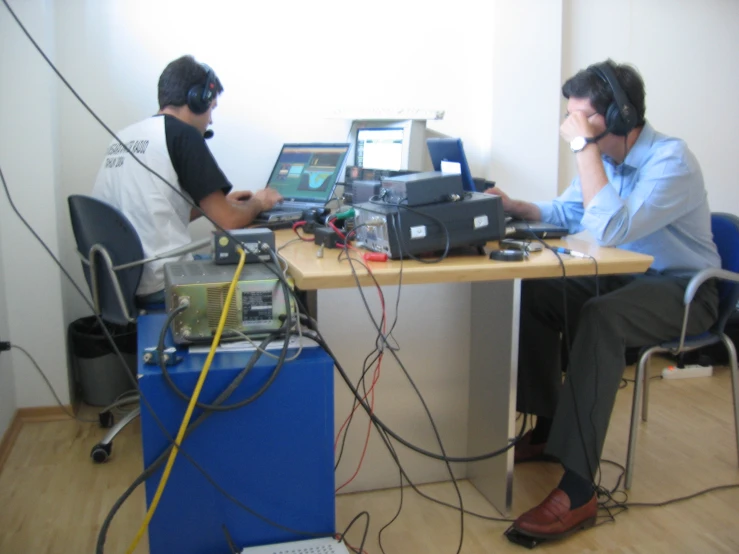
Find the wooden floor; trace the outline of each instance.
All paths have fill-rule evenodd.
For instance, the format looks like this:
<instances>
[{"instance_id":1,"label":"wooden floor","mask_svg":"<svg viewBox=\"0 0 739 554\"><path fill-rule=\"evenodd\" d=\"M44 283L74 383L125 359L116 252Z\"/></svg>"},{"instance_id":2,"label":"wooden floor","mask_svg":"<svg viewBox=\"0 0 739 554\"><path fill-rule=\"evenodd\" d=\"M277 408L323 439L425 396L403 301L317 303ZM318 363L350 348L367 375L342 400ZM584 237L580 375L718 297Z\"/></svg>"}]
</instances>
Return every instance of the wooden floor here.
<instances>
[{"instance_id":1,"label":"wooden floor","mask_svg":"<svg viewBox=\"0 0 739 554\"><path fill-rule=\"evenodd\" d=\"M88 451L102 436L104 431L91 424L61 422L25 424L0 475L0 554L93 553L99 528L113 502L141 470L140 428L133 424L115 442L114 457L107 465L92 465ZM640 431L635 480L629 497L631 501L654 502L691 493L712 486L739 482L739 472L733 430L730 375L725 368L717 368L715 377L675 381L653 380L649 423ZM557 553L597 552L602 553L739 553L739 488L712 493L689 501L662 508L634 508L617 516L615 521L537 549L542 552ZM385 553L455 554L460 538L460 513L424 499L408 488L404 488L402 514L381 536ZM341 531L356 514L365 510L372 516L365 551L369 554L380 554L377 532L399 509L400 489L338 496L337 503L337 527ZM558 481L561 471L557 465L536 463L515 468L514 514L518 514L541 500ZM510 544L502 534L508 524L465 516L463 553L526 552L524 548ZM109 553L125 552L145 513L143 489L139 489L120 511L111 528L105 551ZM618 394L604 458L624 463L633 384ZM460 482L466 509L492 516L498 515L467 481ZM421 487L426 494L455 504L457 498L450 482ZM604 465L603 484L610 488L615 482L617 471ZM347 537L357 547L361 539L361 525L357 525ZM145 539L136 553L149 551Z\"/></svg>"}]
</instances>

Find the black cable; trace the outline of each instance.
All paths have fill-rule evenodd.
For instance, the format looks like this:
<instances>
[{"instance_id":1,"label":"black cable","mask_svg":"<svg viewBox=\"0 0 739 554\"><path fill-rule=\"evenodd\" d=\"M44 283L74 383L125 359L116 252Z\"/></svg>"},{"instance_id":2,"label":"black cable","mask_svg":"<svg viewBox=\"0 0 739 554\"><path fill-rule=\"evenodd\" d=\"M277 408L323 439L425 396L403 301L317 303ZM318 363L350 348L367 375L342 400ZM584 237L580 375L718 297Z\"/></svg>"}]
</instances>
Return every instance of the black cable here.
<instances>
[{"instance_id":1,"label":"black cable","mask_svg":"<svg viewBox=\"0 0 739 554\"><path fill-rule=\"evenodd\" d=\"M353 420L354 414L358 405L356 398L353 398L351 411L347 422L342 434L342 438L334 469L337 469L343 456L346 441L351 424ZM369 354L368 354L363 363L363 370L357 384L357 387L364 382L366 375L369 370L379 358L380 352L376 349ZM370 361L369 360L374 354L374 358Z\"/></svg>"},{"instance_id":2,"label":"black cable","mask_svg":"<svg viewBox=\"0 0 739 554\"><path fill-rule=\"evenodd\" d=\"M692 499L702 495L721 490L726 490L739 488L739 483L736 484L720 485L712 487L687 495L659 502L652 503L638 502L630 502L624 503L624 506L628 508L655 507L664 507L676 503Z\"/></svg>"},{"instance_id":3,"label":"black cable","mask_svg":"<svg viewBox=\"0 0 739 554\"><path fill-rule=\"evenodd\" d=\"M238 551L225 523L221 525L231 554L239 554Z\"/></svg>"},{"instance_id":4,"label":"black cable","mask_svg":"<svg viewBox=\"0 0 739 554\"><path fill-rule=\"evenodd\" d=\"M18 345L11 343L11 348L15 348L23 352L35 368L47 386L47 387L54 397L59 406L68 417L83 423L98 423L98 420L87 419L81 418L72 412L70 412L60 399L49 380L37 362L29 352L24 348Z\"/></svg>"},{"instance_id":5,"label":"black cable","mask_svg":"<svg viewBox=\"0 0 739 554\"><path fill-rule=\"evenodd\" d=\"M445 450L434 419L420 391L412 378L400 360L395 350L389 349L420 401L425 411L440 449L445 463L459 500L461 524L458 552L461 552L464 535L464 509L462 496ZM382 294L381 289L373 274L365 264L351 258L348 254L348 239L344 245L350 265L351 270L359 291L369 315L385 345L387 338L382 334L381 325L377 324L367 302L361 287L358 275L354 266L354 261L365 267ZM375 417L372 408L362 401L356 388L352 386L345 373L340 369L342 376L355 394L355 398L360 401L371 420ZM329 354L335 359L338 368L338 362L333 354ZM383 425L385 432L390 431ZM385 317L383 312L383 322ZM397 439L397 436L391 433Z\"/></svg>"},{"instance_id":6,"label":"black cable","mask_svg":"<svg viewBox=\"0 0 739 554\"><path fill-rule=\"evenodd\" d=\"M251 403L259 397L269 388L276 378L283 366L288 349L289 343L289 334L287 334L282 346L277 363L268 380L264 383L260 389L251 396L243 400L233 404L221 405L217 405L200 402L196 402L196 407L209 411L225 412L239 409ZM189 404L191 396L183 392L174 382L169 372L163 355L165 347L165 339L170 323L180 312L185 310L189 306L179 306L169 313L159 335L157 348L160 368L167 384L176 395ZM288 315L286 323L289 327L289 302L286 302ZM284 326L278 331L284 331Z\"/></svg>"},{"instance_id":7,"label":"black cable","mask_svg":"<svg viewBox=\"0 0 739 554\"><path fill-rule=\"evenodd\" d=\"M356 515L350 522L347 526L344 531L340 536L340 540L344 540L345 542L345 537L351 528L362 515L366 516L367 520L361 543L358 549L359 554L363 552L365 543L369 528L370 520L370 516L367 511L363 511Z\"/></svg>"}]
</instances>

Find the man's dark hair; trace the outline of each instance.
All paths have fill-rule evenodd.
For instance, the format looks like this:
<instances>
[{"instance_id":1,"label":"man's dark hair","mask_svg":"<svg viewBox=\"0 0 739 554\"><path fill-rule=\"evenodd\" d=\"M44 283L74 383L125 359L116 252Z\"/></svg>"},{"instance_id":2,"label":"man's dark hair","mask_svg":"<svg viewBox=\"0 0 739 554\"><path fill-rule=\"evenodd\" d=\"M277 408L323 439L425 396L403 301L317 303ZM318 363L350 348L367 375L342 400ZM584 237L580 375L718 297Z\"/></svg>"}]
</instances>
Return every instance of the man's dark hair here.
<instances>
[{"instance_id":1,"label":"man's dark hair","mask_svg":"<svg viewBox=\"0 0 739 554\"><path fill-rule=\"evenodd\" d=\"M182 106L187 104L187 95L191 87L205 84L207 77L207 68L199 63L190 55L185 55L169 63L161 74L158 84L158 100L160 109L169 106ZM216 76L216 96L224 91L220 81Z\"/></svg>"},{"instance_id":2,"label":"man's dark hair","mask_svg":"<svg viewBox=\"0 0 739 554\"><path fill-rule=\"evenodd\" d=\"M562 87L562 93L565 98L588 98L596 111L605 117L609 105L613 101L614 96L610 85L593 72L584 69L566 81ZM609 59L604 62L611 66L622 88L637 112L637 126L643 125L645 120L645 90L642 78L634 68L625 64L617 64Z\"/></svg>"}]
</instances>

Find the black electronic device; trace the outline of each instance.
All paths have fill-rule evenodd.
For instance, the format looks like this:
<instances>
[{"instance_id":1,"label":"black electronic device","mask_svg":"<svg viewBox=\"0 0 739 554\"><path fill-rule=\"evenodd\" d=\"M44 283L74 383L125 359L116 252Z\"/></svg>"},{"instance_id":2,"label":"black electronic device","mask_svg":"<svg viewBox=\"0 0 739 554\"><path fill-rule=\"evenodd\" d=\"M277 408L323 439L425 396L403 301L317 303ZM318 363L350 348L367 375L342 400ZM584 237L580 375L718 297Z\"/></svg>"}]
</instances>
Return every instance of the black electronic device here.
<instances>
[{"instance_id":1,"label":"black electronic device","mask_svg":"<svg viewBox=\"0 0 739 554\"><path fill-rule=\"evenodd\" d=\"M381 181L377 180L356 180L350 184L352 185L345 185L343 196L343 203L346 205L352 205L369 201L372 197L379 197L382 186Z\"/></svg>"},{"instance_id":2,"label":"black electronic device","mask_svg":"<svg viewBox=\"0 0 739 554\"><path fill-rule=\"evenodd\" d=\"M392 170L368 168L353 166L347 166L345 172L345 185L349 185L358 180L364 181L381 180L384 178L415 173L417 171L405 170Z\"/></svg>"},{"instance_id":3,"label":"black electronic device","mask_svg":"<svg viewBox=\"0 0 739 554\"><path fill-rule=\"evenodd\" d=\"M222 231L216 231L214 235L214 253L213 262L218 265L238 264L240 257L237 248L242 247L246 252L246 263L259 263L272 260L268 250L275 251L275 236L273 230L260 228L252 229L237 229L229 231L230 237Z\"/></svg>"},{"instance_id":4,"label":"black electronic device","mask_svg":"<svg viewBox=\"0 0 739 554\"><path fill-rule=\"evenodd\" d=\"M605 116L607 131L618 136L626 136L638 123L639 116L637 111L620 83L612 65L608 62L595 64L588 67L587 71L597 76L607 84L613 93L613 100L608 107Z\"/></svg>"},{"instance_id":5,"label":"black electronic device","mask_svg":"<svg viewBox=\"0 0 739 554\"><path fill-rule=\"evenodd\" d=\"M319 226L314 228L314 241L317 246L322 246L328 248L340 248L336 243L342 242L335 230L325 226Z\"/></svg>"},{"instance_id":6,"label":"black electronic device","mask_svg":"<svg viewBox=\"0 0 739 554\"><path fill-rule=\"evenodd\" d=\"M194 114L199 115L204 114L209 108L217 93L217 78L214 71L205 64L201 64L206 71L206 81L202 84L196 84L189 88L187 95L187 103L188 107Z\"/></svg>"},{"instance_id":7,"label":"black electronic device","mask_svg":"<svg viewBox=\"0 0 739 554\"><path fill-rule=\"evenodd\" d=\"M482 247L489 241L502 239L505 235L505 218L500 197L481 193L468 193L462 201L431 204L411 208L406 206L372 202L354 205L357 242L369 250L386 253L389 257L395 259L408 256L443 251L447 245L451 248L469 246Z\"/></svg>"},{"instance_id":8,"label":"black electronic device","mask_svg":"<svg viewBox=\"0 0 739 554\"><path fill-rule=\"evenodd\" d=\"M569 235L569 228L544 222L529 222L522 220L512 220L506 224L506 238L525 240L546 239L550 239L563 237Z\"/></svg>"},{"instance_id":9,"label":"black electronic device","mask_svg":"<svg viewBox=\"0 0 739 554\"><path fill-rule=\"evenodd\" d=\"M385 202L393 204L402 204L408 206L416 206L461 200L465 194L461 174L450 174L446 175L438 171L401 175L382 179L382 188L379 194Z\"/></svg>"}]
</instances>

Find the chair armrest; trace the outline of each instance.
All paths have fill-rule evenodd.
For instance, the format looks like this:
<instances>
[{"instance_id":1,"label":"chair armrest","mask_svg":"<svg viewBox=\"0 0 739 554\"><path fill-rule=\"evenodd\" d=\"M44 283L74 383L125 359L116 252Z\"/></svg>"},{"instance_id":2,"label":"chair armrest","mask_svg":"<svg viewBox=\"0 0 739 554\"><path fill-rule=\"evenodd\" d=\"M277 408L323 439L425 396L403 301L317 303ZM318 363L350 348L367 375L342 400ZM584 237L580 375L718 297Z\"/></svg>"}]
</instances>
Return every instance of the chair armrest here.
<instances>
[{"instance_id":1,"label":"chair armrest","mask_svg":"<svg viewBox=\"0 0 739 554\"><path fill-rule=\"evenodd\" d=\"M112 267L111 269L115 271L127 269L148 263L156 260L169 258L179 256L191 252L196 251L206 246L212 242L212 238L205 238L181 247L156 255L152 257L127 263ZM83 264L89 266L90 264L88 257L87 257L77 250L77 253Z\"/></svg>"},{"instance_id":2,"label":"chair armrest","mask_svg":"<svg viewBox=\"0 0 739 554\"><path fill-rule=\"evenodd\" d=\"M684 297L684 305L687 306L691 303L701 285L707 281L714 278L735 282L739 282L739 273L735 273L730 271L718 268L709 268L701 271L692 277L686 289Z\"/></svg>"},{"instance_id":3,"label":"chair armrest","mask_svg":"<svg viewBox=\"0 0 739 554\"><path fill-rule=\"evenodd\" d=\"M115 271L125 269L157 260L175 257L195 251L196 251L212 243L212 237L209 237L196 241L184 246L165 252L143 260L139 260L125 264L120 265L113 268Z\"/></svg>"},{"instance_id":4,"label":"chair armrest","mask_svg":"<svg viewBox=\"0 0 739 554\"><path fill-rule=\"evenodd\" d=\"M718 268L708 268L701 271L692 277L685 291L684 298L684 303L685 309L678 350L678 352L683 350L686 334L690 306L699 288L707 281L711 279L720 279L729 281L739 283L739 273L737 273Z\"/></svg>"}]
</instances>

